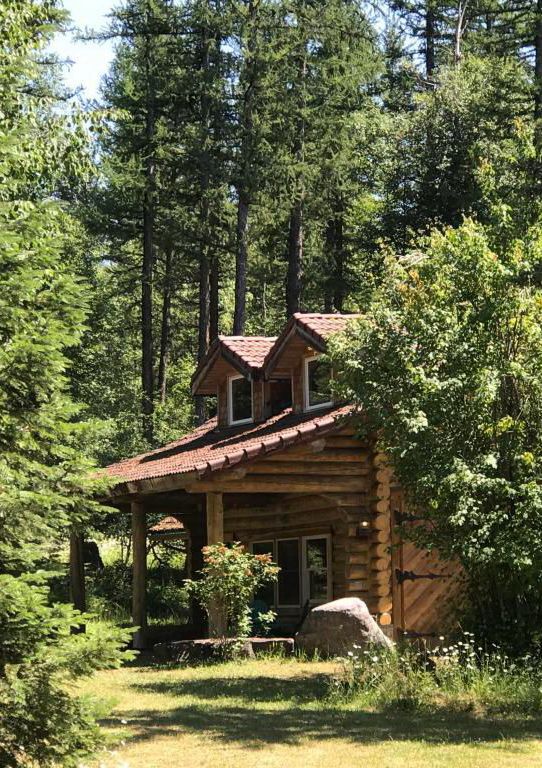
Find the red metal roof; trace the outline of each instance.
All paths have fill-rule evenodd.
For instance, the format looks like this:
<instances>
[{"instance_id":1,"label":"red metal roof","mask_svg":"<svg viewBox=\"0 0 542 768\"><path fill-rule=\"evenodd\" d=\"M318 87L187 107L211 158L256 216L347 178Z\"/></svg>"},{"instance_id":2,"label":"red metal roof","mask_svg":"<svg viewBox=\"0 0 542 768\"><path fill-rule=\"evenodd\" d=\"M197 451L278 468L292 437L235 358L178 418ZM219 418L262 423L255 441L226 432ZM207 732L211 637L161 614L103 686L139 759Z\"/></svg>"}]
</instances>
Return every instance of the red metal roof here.
<instances>
[{"instance_id":1,"label":"red metal roof","mask_svg":"<svg viewBox=\"0 0 542 768\"><path fill-rule=\"evenodd\" d=\"M201 384L205 384L205 380L212 368L219 358L223 357L242 374L249 376L257 375L261 370L266 355L276 341L276 337L250 336L219 336L211 345L206 354L199 363L192 379L192 390L195 395Z\"/></svg>"},{"instance_id":2,"label":"red metal roof","mask_svg":"<svg viewBox=\"0 0 542 768\"><path fill-rule=\"evenodd\" d=\"M180 519L174 515L170 515L163 518L156 524L148 529L149 534L155 534L180 533L184 531L185 527L181 519Z\"/></svg>"},{"instance_id":3,"label":"red metal roof","mask_svg":"<svg viewBox=\"0 0 542 768\"><path fill-rule=\"evenodd\" d=\"M251 336L220 336L219 338L225 348L227 349L243 363L253 369L261 368L266 355L276 340L276 337Z\"/></svg>"},{"instance_id":4,"label":"red metal roof","mask_svg":"<svg viewBox=\"0 0 542 768\"><path fill-rule=\"evenodd\" d=\"M290 408L262 423L217 430L216 419L212 419L180 439L150 452L120 461L105 468L104 472L119 479L119 483L135 481L172 475L195 474L201 476L232 467L265 454L314 439L329 432L338 426L340 420L352 411L352 405L327 407L316 413L293 414Z\"/></svg>"},{"instance_id":5,"label":"red metal roof","mask_svg":"<svg viewBox=\"0 0 542 768\"><path fill-rule=\"evenodd\" d=\"M334 333L344 331L349 321L361 315L303 313L295 313L293 317L297 325L323 343Z\"/></svg>"},{"instance_id":6,"label":"red metal roof","mask_svg":"<svg viewBox=\"0 0 542 768\"><path fill-rule=\"evenodd\" d=\"M270 374L280 357L283 350L293 335L300 333L312 347L322 352L326 350L326 342L332 334L344 331L350 321L361 316L357 314L348 315L341 314L295 313L290 319L281 334L270 348L267 354L263 365L266 377Z\"/></svg>"}]
</instances>

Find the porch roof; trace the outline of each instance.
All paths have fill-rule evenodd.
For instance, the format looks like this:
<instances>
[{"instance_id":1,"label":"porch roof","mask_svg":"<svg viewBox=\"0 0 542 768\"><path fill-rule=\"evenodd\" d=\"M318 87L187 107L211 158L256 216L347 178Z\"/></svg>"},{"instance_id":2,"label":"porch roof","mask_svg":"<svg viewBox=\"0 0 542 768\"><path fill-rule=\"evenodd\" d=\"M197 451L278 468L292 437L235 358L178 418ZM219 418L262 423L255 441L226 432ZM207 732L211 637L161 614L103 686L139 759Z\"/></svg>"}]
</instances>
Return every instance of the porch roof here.
<instances>
[{"instance_id":1,"label":"porch roof","mask_svg":"<svg viewBox=\"0 0 542 768\"><path fill-rule=\"evenodd\" d=\"M337 405L323 409L317 413L294 414L291 409L286 409L263 423L217 429L217 421L213 418L180 439L152 451L122 460L105 468L103 472L123 483L175 475L187 475L187 479L195 475L201 477L214 472L233 467L271 452L279 451L293 445L310 441L337 428L353 409L351 405Z\"/></svg>"}]
</instances>

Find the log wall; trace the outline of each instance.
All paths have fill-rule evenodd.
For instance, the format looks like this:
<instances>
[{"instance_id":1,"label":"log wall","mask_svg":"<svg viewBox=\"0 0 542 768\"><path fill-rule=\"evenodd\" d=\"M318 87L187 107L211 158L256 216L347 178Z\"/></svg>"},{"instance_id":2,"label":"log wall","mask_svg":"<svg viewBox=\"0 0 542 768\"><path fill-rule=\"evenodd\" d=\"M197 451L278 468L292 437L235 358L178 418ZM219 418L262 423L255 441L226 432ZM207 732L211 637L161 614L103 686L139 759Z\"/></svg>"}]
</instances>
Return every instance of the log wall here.
<instances>
[{"instance_id":1,"label":"log wall","mask_svg":"<svg viewBox=\"0 0 542 768\"><path fill-rule=\"evenodd\" d=\"M248 465L245 477L235 482L237 491L269 491L276 495L264 505L244 504L237 494L235 505L229 503L225 495L224 532L225 540L238 540L247 545L254 541L291 537L331 534L333 599L354 595L366 601L374 613L392 609L387 602L383 603L376 584L379 578L373 571L388 563L387 542L378 540L378 532L375 536L371 525L375 490L375 470L370 446L363 445L347 431L303 446L280 452Z\"/></svg>"}]
</instances>

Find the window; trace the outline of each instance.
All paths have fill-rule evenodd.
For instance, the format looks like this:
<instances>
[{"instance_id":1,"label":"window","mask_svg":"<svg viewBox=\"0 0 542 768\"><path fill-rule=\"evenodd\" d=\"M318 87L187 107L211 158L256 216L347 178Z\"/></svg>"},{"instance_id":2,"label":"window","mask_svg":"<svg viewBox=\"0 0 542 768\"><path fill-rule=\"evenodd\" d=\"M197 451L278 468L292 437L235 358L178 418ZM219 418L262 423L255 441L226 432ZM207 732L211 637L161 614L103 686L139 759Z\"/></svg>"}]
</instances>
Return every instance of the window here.
<instances>
[{"instance_id":1,"label":"window","mask_svg":"<svg viewBox=\"0 0 542 768\"><path fill-rule=\"evenodd\" d=\"M255 554L270 553L280 569L276 583L262 588L255 595L255 600L260 600L268 606L277 606L281 608L297 608L308 602L313 605L324 603L332 599L331 556L331 538L328 533L317 536L271 540L251 543L251 551Z\"/></svg>"},{"instance_id":2,"label":"window","mask_svg":"<svg viewBox=\"0 0 542 768\"><path fill-rule=\"evenodd\" d=\"M304 592L305 598L311 603L323 603L331 598L331 582L329 570L330 554L330 536L320 536L318 537L304 537L303 542L303 558Z\"/></svg>"},{"instance_id":3,"label":"window","mask_svg":"<svg viewBox=\"0 0 542 768\"><path fill-rule=\"evenodd\" d=\"M283 539L277 541L277 564L280 568L278 576L278 596L277 605L282 606L300 606L300 586L299 539Z\"/></svg>"},{"instance_id":4,"label":"window","mask_svg":"<svg viewBox=\"0 0 542 768\"><path fill-rule=\"evenodd\" d=\"M317 356L305 359L304 379L305 401L305 410L308 410L330 405L332 401L330 388L331 370L330 364L326 361Z\"/></svg>"},{"instance_id":5,"label":"window","mask_svg":"<svg viewBox=\"0 0 542 768\"><path fill-rule=\"evenodd\" d=\"M249 380L242 376L237 376L229 378L228 397L229 419L230 424L237 424L252 422L252 384Z\"/></svg>"},{"instance_id":6,"label":"window","mask_svg":"<svg viewBox=\"0 0 542 768\"><path fill-rule=\"evenodd\" d=\"M261 586L254 594L254 600L263 603L268 609L276 604L274 585L272 582ZM271 539L270 541L254 542L251 546L252 553L256 555L267 554L271 555L272 559L275 560L274 549L274 543Z\"/></svg>"}]
</instances>

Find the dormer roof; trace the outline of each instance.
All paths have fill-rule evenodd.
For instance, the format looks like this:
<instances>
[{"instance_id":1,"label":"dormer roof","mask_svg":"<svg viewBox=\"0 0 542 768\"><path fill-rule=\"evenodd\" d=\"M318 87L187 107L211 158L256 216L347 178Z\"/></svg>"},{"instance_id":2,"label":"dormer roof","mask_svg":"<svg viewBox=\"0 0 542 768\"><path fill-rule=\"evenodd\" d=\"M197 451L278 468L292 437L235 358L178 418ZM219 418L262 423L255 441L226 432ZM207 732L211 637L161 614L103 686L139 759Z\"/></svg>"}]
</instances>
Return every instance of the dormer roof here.
<instances>
[{"instance_id":1,"label":"dormer roof","mask_svg":"<svg viewBox=\"0 0 542 768\"><path fill-rule=\"evenodd\" d=\"M325 352L328 338L333 334L344 331L350 321L361 315L357 314L332 314L310 313L295 313L290 319L282 332L269 350L263 364L265 378L270 378L279 366L279 361L288 347L295 341L295 348L291 350L294 356L300 353L303 348L309 348L316 352Z\"/></svg>"},{"instance_id":2,"label":"dormer roof","mask_svg":"<svg viewBox=\"0 0 542 768\"><path fill-rule=\"evenodd\" d=\"M261 374L263 363L267 354L274 344L276 337L253 336L219 336L211 345L205 357L200 361L192 379L192 394L215 394L217 381L226 372L230 374L238 372L250 379L259 378Z\"/></svg>"}]
</instances>

